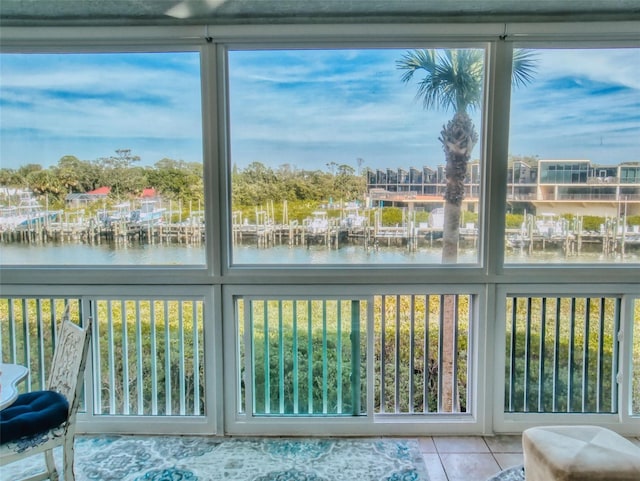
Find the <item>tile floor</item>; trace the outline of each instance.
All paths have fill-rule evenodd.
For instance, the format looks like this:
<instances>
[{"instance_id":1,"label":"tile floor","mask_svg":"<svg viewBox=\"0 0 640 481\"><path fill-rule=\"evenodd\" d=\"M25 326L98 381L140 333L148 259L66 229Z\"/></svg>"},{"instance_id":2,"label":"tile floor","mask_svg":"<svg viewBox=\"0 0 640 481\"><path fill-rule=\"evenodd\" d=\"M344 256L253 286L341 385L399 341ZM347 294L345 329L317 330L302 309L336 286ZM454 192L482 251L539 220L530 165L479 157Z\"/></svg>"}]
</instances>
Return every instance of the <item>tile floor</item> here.
<instances>
[{"instance_id":1,"label":"tile floor","mask_svg":"<svg viewBox=\"0 0 640 481\"><path fill-rule=\"evenodd\" d=\"M494 436L438 436L417 438L428 472L430 481L485 481L502 470L512 466L523 464L523 458L521 440L521 435L498 435ZM628 439L640 447L640 437ZM58 448L57 457L60 466L61 454ZM2 475L0 469L0 481L6 481Z\"/></svg>"},{"instance_id":2,"label":"tile floor","mask_svg":"<svg viewBox=\"0 0 640 481\"><path fill-rule=\"evenodd\" d=\"M494 436L439 436L418 438L429 475L431 481L484 481L491 476L506 468L523 463L521 435L498 435ZM640 438L628 438L640 447Z\"/></svg>"}]
</instances>

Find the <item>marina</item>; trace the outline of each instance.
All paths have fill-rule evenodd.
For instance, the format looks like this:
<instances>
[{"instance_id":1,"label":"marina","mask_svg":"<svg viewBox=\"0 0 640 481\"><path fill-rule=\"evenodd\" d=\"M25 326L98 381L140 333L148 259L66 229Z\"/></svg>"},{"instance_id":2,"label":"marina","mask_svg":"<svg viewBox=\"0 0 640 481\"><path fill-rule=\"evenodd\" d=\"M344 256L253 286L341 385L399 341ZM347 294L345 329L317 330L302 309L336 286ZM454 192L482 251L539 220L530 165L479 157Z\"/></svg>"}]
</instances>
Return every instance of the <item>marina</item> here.
<instances>
[{"instance_id":1,"label":"marina","mask_svg":"<svg viewBox=\"0 0 640 481\"><path fill-rule=\"evenodd\" d=\"M301 222L287 219L286 210L281 217L289 222L276 222L272 209L257 210L252 218L243 217L239 211L232 215L231 235L234 252L247 249L273 249L277 247L336 250L351 248L361 249L366 252L393 249L413 253L431 249L437 252L441 249L443 216L442 209L434 209L426 222L417 222L415 213L403 212L402 222L392 226L382 224L382 208L360 209L350 204L339 209L316 210ZM93 216L84 216L82 212L49 211L32 206L31 217L6 216L0 217L0 241L3 245L22 244L45 246L67 244L97 245L106 244L115 248L139 244L151 246L202 246L205 242L205 231L202 211L195 211L184 221L172 222L172 210L157 205L153 202L146 202L136 209L128 203L115 204L111 210L102 210ZM549 251L562 258L579 257L584 253L598 253L606 258L611 258L640 250L640 226L626 226L623 218L607 218L598 231L583 230L580 216L571 221L552 214L533 215L527 214L520 228L505 230L505 250L517 254L533 256L537 253ZM459 228L459 248L477 252L479 237L475 223L468 223Z\"/></svg>"},{"instance_id":2,"label":"marina","mask_svg":"<svg viewBox=\"0 0 640 481\"><path fill-rule=\"evenodd\" d=\"M329 200L308 202L298 198L291 201L291 214L287 200L263 199L258 202L233 200L233 210L223 229L230 242L233 262L238 262L238 253L278 251L282 248L317 253L322 251L333 252L326 262L348 263L347 255L358 258L357 252L401 252L409 258L420 256L416 262L424 262L425 257L441 263L445 218L443 200L446 183L443 169L364 169L365 190L350 202L334 201L330 192L320 197ZM523 262L548 254L554 259L573 263L597 254L600 262L619 262L636 257L640 249L640 165L632 161L608 166L596 165L587 160L559 160L539 159L535 161L514 161L508 167L504 240L505 263L514 257ZM71 193L66 196L63 210L51 210L46 196L38 203L30 191L5 189L4 202L10 205L0 208L0 243L4 247L16 244L47 247L62 245L112 246L114 250L138 246L204 246L206 235L201 200L193 200L197 207L163 199L154 188L146 188L136 195L116 196L107 185L82 193ZM470 262L477 262L481 239L478 222L481 217L480 163L469 164L458 230L458 250L471 252ZM271 253L247 262L273 263ZM301 254L294 262L306 262ZM220 232L220 226L213 225L213 232Z\"/></svg>"}]
</instances>

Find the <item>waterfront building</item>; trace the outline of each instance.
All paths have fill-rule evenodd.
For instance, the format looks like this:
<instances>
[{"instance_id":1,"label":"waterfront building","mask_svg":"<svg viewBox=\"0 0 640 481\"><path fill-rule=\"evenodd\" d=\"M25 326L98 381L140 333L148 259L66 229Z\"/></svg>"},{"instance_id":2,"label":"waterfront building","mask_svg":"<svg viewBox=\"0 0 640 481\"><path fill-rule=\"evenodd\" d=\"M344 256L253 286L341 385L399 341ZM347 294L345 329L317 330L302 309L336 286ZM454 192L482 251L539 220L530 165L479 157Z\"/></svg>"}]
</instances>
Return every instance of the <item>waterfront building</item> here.
<instances>
[{"instance_id":1,"label":"waterfront building","mask_svg":"<svg viewBox=\"0 0 640 481\"><path fill-rule=\"evenodd\" d=\"M511 211L518 212L587 215L610 217L621 215L640 215L640 162L626 162L615 165L597 165L588 160L566 160L538 159L533 162L517 160L510 164L507 175L507 201ZM430 211L443 205L442 198L446 184L444 166L440 165L435 169L410 167L408 176L404 169L366 170L368 203L372 206L390 206L406 207ZM464 209L477 212L480 188L480 165L478 161L469 163L465 187Z\"/></svg>"},{"instance_id":2,"label":"waterfront building","mask_svg":"<svg viewBox=\"0 0 640 481\"><path fill-rule=\"evenodd\" d=\"M103 186L96 189L82 193L73 192L66 195L65 200L66 205L73 208L79 208L101 200L106 200L111 191L111 187Z\"/></svg>"}]
</instances>

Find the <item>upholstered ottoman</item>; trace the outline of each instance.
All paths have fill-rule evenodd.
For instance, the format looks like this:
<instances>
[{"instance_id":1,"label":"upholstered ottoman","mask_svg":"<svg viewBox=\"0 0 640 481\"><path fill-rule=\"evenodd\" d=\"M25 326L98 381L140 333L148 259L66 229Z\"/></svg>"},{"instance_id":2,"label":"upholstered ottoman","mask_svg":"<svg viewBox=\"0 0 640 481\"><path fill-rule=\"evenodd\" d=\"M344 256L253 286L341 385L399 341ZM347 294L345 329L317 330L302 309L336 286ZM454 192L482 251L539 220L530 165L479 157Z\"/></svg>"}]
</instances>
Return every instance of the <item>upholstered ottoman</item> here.
<instances>
[{"instance_id":1,"label":"upholstered ottoman","mask_svg":"<svg viewBox=\"0 0 640 481\"><path fill-rule=\"evenodd\" d=\"M526 481L640 481L640 448L621 436L608 429L592 426L547 426L532 428L525 430L522 437Z\"/></svg>"}]
</instances>

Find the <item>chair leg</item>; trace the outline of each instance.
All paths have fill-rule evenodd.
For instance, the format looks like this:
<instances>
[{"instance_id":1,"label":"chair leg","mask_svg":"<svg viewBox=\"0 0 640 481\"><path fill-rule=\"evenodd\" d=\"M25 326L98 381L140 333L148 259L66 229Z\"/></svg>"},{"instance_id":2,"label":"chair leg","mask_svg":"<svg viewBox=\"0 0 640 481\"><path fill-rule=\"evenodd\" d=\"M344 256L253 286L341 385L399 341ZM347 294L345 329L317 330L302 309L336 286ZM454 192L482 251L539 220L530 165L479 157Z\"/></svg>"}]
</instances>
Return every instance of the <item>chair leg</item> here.
<instances>
[{"instance_id":1,"label":"chair leg","mask_svg":"<svg viewBox=\"0 0 640 481\"><path fill-rule=\"evenodd\" d=\"M75 481L74 468L74 436L72 435L66 437L64 445L63 460L64 465L63 469L64 475L64 481Z\"/></svg>"},{"instance_id":2,"label":"chair leg","mask_svg":"<svg viewBox=\"0 0 640 481\"><path fill-rule=\"evenodd\" d=\"M58 481L59 477L53 456L53 451L54 450L50 449L44 452L45 458L46 467L50 481Z\"/></svg>"}]
</instances>

